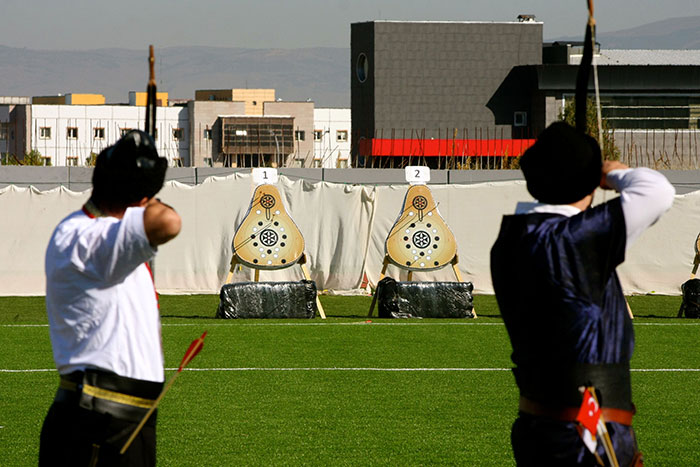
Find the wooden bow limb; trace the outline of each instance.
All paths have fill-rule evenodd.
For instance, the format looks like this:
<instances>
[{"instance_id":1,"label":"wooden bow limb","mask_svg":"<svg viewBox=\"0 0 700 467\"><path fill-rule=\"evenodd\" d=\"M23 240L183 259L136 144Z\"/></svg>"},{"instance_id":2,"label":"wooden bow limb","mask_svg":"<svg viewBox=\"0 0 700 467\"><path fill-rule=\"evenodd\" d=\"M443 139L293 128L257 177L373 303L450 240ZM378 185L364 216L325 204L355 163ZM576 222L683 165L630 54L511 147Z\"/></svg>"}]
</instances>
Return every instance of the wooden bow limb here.
<instances>
[{"instance_id":1,"label":"wooden bow limb","mask_svg":"<svg viewBox=\"0 0 700 467\"><path fill-rule=\"evenodd\" d=\"M147 98L145 120L145 126L144 131L150 135L155 143L156 132L155 128L156 116L156 85L154 69L155 60L154 55L154 49L153 45L149 45L149 80L147 84ZM155 288L155 259L152 259L148 261Z\"/></svg>"}]
</instances>

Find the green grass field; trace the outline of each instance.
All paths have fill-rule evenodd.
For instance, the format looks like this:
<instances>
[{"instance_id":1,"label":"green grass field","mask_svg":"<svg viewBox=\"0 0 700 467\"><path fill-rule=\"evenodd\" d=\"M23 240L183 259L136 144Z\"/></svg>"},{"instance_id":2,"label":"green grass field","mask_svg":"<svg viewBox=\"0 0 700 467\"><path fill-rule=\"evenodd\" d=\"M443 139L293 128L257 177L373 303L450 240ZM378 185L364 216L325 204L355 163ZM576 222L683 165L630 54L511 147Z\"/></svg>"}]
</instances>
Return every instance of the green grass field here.
<instances>
[{"instance_id":1,"label":"green grass field","mask_svg":"<svg viewBox=\"0 0 700 467\"><path fill-rule=\"evenodd\" d=\"M517 392L510 370L510 345L493 296L476 296L477 320L366 320L370 298L322 296L328 320L214 320L218 295L161 296L166 378L173 374L190 342L205 330L209 332L204 348L164 398L159 415L158 460L162 466L306 465L514 465L509 440L510 426L516 415ZM648 466L699 465L700 373L700 322L675 318L681 297L645 296L628 299L635 314L636 350L632 365L633 393L638 412L634 426ZM40 427L58 383L52 357L42 297L0 299L0 466L36 465Z\"/></svg>"}]
</instances>

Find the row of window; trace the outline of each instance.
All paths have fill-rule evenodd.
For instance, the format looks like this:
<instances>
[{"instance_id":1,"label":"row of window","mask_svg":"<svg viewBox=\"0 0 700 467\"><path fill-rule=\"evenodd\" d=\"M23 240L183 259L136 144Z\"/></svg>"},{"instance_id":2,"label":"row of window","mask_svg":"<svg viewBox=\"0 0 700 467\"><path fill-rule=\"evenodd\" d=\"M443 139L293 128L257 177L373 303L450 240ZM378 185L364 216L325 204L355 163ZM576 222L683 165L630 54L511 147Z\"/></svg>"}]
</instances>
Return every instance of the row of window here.
<instances>
[{"instance_id":1,"label":"row of window","mask_svg":"<svg viewBox=\"0 0 700 467\"><path fill-rule=\"evenodd\" d=\"M52 139L52 127L39 127L39 139ZM105 127L93 127L93 140L101 140L105 139ZM78 139L79 131L79 127L66 127L66 139ZM348 142L348 130L336 130L336 142ZM172 136L174 140L183 140L185 131L181 128L172 128ZM300 141L305 141L306 137L305 131L301 130L294 131L295 140ZM324 130L314 130L314 141L319 141L323 139ZM212 140L212 129L203 129L203 139L208 140ZM3 125L0 129L0 140L7 140L7 128ZM253 136L249 134L249 130L236 130L236 136ZM120 128L120 136L123 136L133 128ZM156 128L155 139L158 139L158 131Z\"/></svg>"},{"instance_id":2,"label":"row of window","mask_svg":"<svg viewBox=\"0 0 700 467\"><path fill-rule=\"evenodd\" d=\"M66 166L79 166L79 158L76 156L66 156ZM180 158L176 157L177 158L172 158L171 165L174 167L183 167L182 162ZM52 166L52 158L49 156L42 156L43 164L45 166Z\"/></svg>"},{"instance_id":3,"label":"row of window","mask_svg":"<svg viewBox=\"0 0 700 467\"><path fill-rule=\"evenodd\" d=\"M52 127L39 127L39 139L52 139ZM101 140L105 138L105 128L101 127L93 127L93 139L97 140ZM66 139L78 139L78 127L66 127ZM172 135L174 140L180 140L184 138L184 130L181 128L172 128ZM120 128L120 137L122 137L132 130L132 128ZM158 140L158 130L156 128L154 137Z\"/></svg>"},{"instance_id":4,"label":"row of window","mask_svg":"<svg viewBox=\"0 0 700 467\"><path fill-rule=\"evenodd\" d=\"M336 141L339 142L344 142L348 141L348 131L346 130L337 130L336 133ZM324 130L314 130L314 141L318 141L322 140L324 132Z\"/></svg>"}]
</instances>

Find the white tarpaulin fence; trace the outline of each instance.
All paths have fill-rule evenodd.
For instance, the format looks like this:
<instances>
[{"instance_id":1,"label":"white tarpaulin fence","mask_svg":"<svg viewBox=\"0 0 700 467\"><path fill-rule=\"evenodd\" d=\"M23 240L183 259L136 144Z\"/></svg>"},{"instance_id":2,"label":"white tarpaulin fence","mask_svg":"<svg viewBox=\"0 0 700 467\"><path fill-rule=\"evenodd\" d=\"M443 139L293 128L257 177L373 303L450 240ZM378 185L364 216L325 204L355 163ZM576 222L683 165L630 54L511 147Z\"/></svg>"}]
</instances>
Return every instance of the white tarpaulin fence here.
<instances>
[{"instance_id":1,"label":"white tarpaulin fence","mask_svg":"<svg viewBox=\"0 0 700 467\"><path fill-rule=\"evenodd\" d=\"M365 186L291 180L281 175L278 185L289 213L304 235L311 274L319 289L350 290L359 288L365 272L373 285L378 280L384 255L384 242L402 207L407 185ZM200 185L192 187L175 182L167 182L158 197L176 208L183 220L182 232L175 240L161 247L155 262L156 287L160 293L218 293L227 275L232 251L231 244L236 226L242 222L249 205L253 189L251 175L236 174L226 177L208 179ZM44 254L48 239L57 223L71 212L81 208L90 191L76 193L60 187L43 193L35 189L9 186L0 190L0 295L43 295L45 291ZM517 201L532 201L522 181L459 185L436 185L430 187L441 214L455 235L458 245L459 267L464 279L473 283L477 294L493 294L489 266L489 251L497 235L502 215L513 212ZM700 191L676 197L673 207L658 223L642 235L628 251L626 261L618 270L625 292L629 294L652 293L676 295L680 293L680 285L689 278L694 252L693 246L700 227ZM260 281L297 280L302 278L300 267L260 273ZM436 272L413 274L414 281L456 280L448 267ZM245 267L234 275L234 281L251 281L254 273ZM406 281L406 274L390 265L387 275ZM598 201L612 198L616 194L599 191ZM523 269L513 279L529 273Z\"/></svg>"}]
</instances>

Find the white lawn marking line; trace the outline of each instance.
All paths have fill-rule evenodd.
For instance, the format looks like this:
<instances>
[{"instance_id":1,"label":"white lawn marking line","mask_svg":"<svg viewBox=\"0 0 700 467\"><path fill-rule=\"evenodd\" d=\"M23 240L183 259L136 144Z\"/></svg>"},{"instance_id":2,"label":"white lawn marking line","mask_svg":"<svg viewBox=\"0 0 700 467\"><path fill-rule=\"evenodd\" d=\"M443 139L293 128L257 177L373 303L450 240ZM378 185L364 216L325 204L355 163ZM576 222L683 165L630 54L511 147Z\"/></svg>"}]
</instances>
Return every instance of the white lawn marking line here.
<instances>
[{"instance_id":1,"label":"white lawn marking line","mask_svg":"<svg viewBox=\"0 0 700 467\"><path fill-rule=\"evenodd\" d=\"M246 367L216 368L184 368L183 371L210 372L259 371L354 371L385 372L498 372L511 371L511 368L390 368L368 367ZM631 369L632 372L676 372L680 373L691 372L700 372L700 369L690 368L681 368L673 369L669 368L667 369ZM0 369L0 373L24 373L55 372L55 369ZM165 371L174 371L179 368L166 368Z\"/></svg>"}]
</instances>

